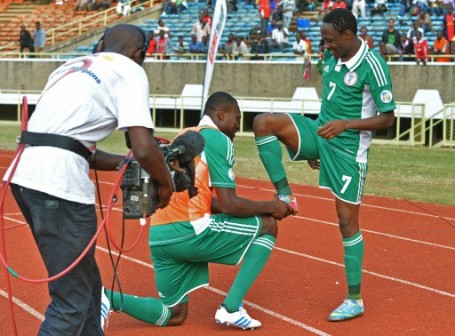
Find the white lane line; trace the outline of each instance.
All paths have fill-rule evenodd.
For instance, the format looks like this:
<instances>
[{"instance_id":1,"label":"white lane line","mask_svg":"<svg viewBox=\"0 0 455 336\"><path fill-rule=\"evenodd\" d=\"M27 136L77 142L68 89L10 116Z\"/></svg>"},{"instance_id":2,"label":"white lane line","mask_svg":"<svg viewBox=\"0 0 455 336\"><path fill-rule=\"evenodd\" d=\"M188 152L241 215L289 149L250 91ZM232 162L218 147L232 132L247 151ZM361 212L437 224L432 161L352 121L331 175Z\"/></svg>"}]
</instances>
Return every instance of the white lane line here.
<instances>
[{"instance_id":1,"label":"white lane line","mask_svg":"<svg viewBox=\"0 0 455 336\"><path fill-rule=\"evenodd\" d=\"M445 296L452 298L455 298L455 294L440 290L427 286L394 277L385 275L367 270L364 270L361 272L371 275L384 279L396 282L410 286L425 290ZM316 261L317 261L344 268L344 264L321 258L302 253L282 248L275 246L274 250L275 249L285 253L295 255Z\"/></svg>"},{"instance_id":2,"label":"white lane line","mask_svg":"<svg viewBox=\"0 0 455 336\"><path fill-rule=\"evenodd\" d=\"M38 320L43 321L44 321L44 315L43 315L22 301L13 296L13 302L25 311L38 319ZM0 289L0 296L2 296L8 299L8 293Z\"/></svg>"},{"instance_id":3,"label":"white lane line","mask_svg":"<svg viewBox=\"0 0 455 336\"><path fill-rule=\"evenodd\" d=\"M278 313L256 304L245 300L243 303L249 306L273 317L282 320L295 326L309 331L317 335L324 336L330 336L330 334L303 323L295 320L284 315ZM121 257L129 261L151 269L153 269L153 265L131 257L125 256ZM208 286L206 287L202 287L219 295L226 296L227 293L214 287ZM105 253L109 254L109 250L99 246L95 247L101 251ZM111 254L118 256L117 252L112 251Z\"/></svg>"},{"instance_id":4,"label":"white lane line","mask_svg":"<svg viewBox=\"0 0 455 336\"><path fill-rule=\"evenodd\" d=\"M405 213L409 214L418 215L435 218L440 218L452 221L455 221L455 218L440 216L427 212L423 212L401 209L388 207L375 205L370 204L362 202L362 207L368 207L380 209L385 210ZM328 197L308 195L299 193L294 193L295 196L310 198L327 201L334 202L334 199ZM271 192L275 192L275 190L268 188L260 188L243 185L238 185L236 186L248 189L261 190ZM386 197L382 198L387 199L393 200L393 199ZM404 199L398 199L400 200L407 201Z\"/></svg>"},{"instance_id":5,"label":"white lane line","mask_svg":"<svg viewBox=\"0 0 455 336\"><path fill-rule=\"evenodd\" d=\"M402 209L382 206L375 205L362 202L362 207L367 207L397 212L415 215L428 217L435 218L439 218L451 221L455 221L455 218L449 217L440 216L433 214L429 212L422 212ZM316 199L325 201L334 202L333 198L303 194L299 193L293 194L296 196ZM271 192L275 192L275 190L268 188L262 188L254 187L246 185L237 184L237 186L246 189L255 190L259 190ZM99 181L100 184L113 185L114 183L106 181ZM393 199L386 197L382 198L387 199L393 200ZM405 201L405 199L399 199Z\"/></svg>"},{"instance_id":6,"label":"white lane line","mask_svg":"<svg viewBox=\"0 0 455 336\"><path fill-rule=\"evenodd\" d=\"M366 229L361 228L361 231L382 236L388 237L394 239L402 240L425 245L442 248L450 250L455 250L455 247L440 244L423 241L396 235L384 233ZM326 221L308 217L298 216L299 215L292 217L310 221L333 226L338 227L338 224L333 222Z\"/></svg>"}]
</instances>

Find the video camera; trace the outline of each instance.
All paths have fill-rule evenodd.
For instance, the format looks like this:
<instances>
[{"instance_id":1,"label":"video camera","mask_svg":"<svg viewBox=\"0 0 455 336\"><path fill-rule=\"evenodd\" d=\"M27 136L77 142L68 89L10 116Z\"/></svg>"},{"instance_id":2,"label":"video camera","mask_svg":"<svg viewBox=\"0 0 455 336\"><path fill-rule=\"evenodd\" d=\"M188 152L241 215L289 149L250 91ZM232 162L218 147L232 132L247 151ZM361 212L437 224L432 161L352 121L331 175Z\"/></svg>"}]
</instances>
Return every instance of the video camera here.
<instances>
[{"instance_id":1,"label":"video camera","mask_svg":"<svg viewBox=\"0 0 455 336\"><path fill-rule=\"evenodd\" d=\"M126 169L120 186L123 194L123 215L125 219L139 219L145 216L149 217L155 212L159 202L158 185L154 181L150 179L150 175L142 168L137 160L133 158L128 161L128 165ZM204 147L204 139L198 132L189 130L175 138L170 144L165 144L161 141L155 138L158 141L160 149L169 168L171 160L178 160L180 167L184 169L183 173L171 171L176 192L188 190L190 198L197 194L197 189L194 184L194 158L201 153ZM127 147L131 149L128 133L125 131L125 136Z\"/></svg>"}]
</instances>

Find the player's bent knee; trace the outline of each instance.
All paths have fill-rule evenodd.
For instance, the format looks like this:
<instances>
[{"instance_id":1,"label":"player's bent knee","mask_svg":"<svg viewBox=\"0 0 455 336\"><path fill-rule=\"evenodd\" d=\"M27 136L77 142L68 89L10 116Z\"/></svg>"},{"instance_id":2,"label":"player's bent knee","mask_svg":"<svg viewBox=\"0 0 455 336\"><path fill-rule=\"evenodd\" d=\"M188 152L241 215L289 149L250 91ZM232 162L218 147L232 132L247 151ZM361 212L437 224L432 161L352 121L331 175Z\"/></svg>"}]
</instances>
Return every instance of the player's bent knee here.
<instances>
[{"instance_id":1,"label":"player's bent knee","mask_svg":"<svg viewBox=\"0 0 455 336\"><path fill-rule=\"evenodd\" d=\"M263 219L262 228L260 234L260 236L266 235L270 235L274 237L277 237L278 232L278 228L277 221L274 217L269 216L265 216L261 219Z\"/></svg>"},{"instance_id":2,"label":"player's bent knee","mask_svg":"<svg viewBox=\"0 0 455 336\"><path fill-rule=\"evenodd\" d=\"M177 326L183 324L183 322L187 319L188 313L188 303L186 302L171 308L171 317L168 322L166 326Z\"/></svg>"},{"instance_id":3,"label":"player's bent knee","mask_svg":"<svg viewBox=\"0 0 455 336\"><path fill-rule=\"evenodd\" d=\"M256 134L264 131L269 129L269 125L268 120L269 120L271 115L269 114L264 113L256 116L253 121L253 132Z\"/></svg>"}]
</instances>

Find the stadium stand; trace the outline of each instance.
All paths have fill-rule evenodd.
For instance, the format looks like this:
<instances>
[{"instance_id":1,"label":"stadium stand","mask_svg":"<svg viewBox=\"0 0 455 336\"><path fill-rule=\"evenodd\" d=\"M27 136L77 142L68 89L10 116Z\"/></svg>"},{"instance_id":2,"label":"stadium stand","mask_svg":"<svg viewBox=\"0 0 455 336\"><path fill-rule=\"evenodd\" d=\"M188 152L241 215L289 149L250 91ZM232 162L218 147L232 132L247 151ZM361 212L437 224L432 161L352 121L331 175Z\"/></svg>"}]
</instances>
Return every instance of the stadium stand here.
<instances>
[{"instance_id":1,"label":"stadium stand","mask_svg":"<svg viewBox=\"0 0 455 336\"><path fill-rule=\"evenodd\" d=\"M110 8L104 11L99 10L95 11L75 10L75 5L77 0L53 1L47 4L43 4L38 1L31 3L15 3L11 1L23 2L23 0L3 0L0 10L0 54L11 52L17 52L18 48L19 28L22 23L33 34L35 21L40 21L43 28L45 29L47 38L46 47L48 48L61 42L65 42L76 36L80 36L82 33L93 31L108 24L124 20L124 17L118 15L115 10L116 2L112 2ZM152 3L160 3L160 0L151 1L145 0L134 6L145 8L151 7Z\"/></svg>"}]
</instances>

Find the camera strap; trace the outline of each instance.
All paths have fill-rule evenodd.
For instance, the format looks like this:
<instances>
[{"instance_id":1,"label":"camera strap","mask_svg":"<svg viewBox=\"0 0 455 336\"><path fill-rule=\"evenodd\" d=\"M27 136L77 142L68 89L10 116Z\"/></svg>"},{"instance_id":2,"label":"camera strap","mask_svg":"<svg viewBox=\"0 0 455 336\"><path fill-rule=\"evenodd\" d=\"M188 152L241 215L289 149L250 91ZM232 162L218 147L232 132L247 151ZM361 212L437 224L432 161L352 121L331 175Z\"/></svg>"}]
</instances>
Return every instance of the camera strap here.
<instances>
[{"instance_id":1,"label":"camera strap","mask_svg":"<svg viewBox=\"0 0 455 336\"><path fill-rule=\"evenodd\" d=\"M22 131L22 132L19 138L19 142L26 145L35 146L46 146L55 147L63 149L68 150L81 156L87 161L89 161L92 154L93 153L89 150L80 142L67 136L60 135L56 134L46 133L39 133L26 131Z\"/></svg>"}]
</instances>

